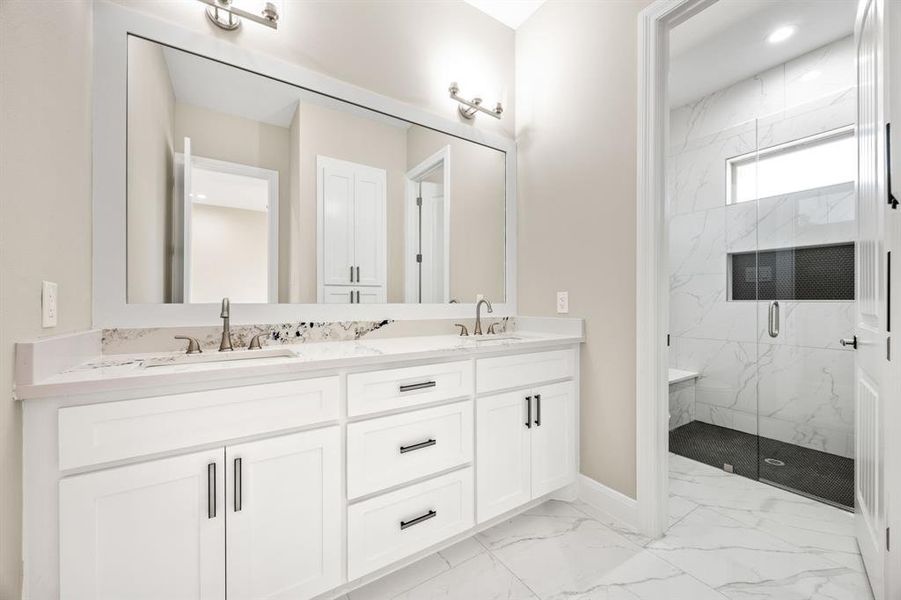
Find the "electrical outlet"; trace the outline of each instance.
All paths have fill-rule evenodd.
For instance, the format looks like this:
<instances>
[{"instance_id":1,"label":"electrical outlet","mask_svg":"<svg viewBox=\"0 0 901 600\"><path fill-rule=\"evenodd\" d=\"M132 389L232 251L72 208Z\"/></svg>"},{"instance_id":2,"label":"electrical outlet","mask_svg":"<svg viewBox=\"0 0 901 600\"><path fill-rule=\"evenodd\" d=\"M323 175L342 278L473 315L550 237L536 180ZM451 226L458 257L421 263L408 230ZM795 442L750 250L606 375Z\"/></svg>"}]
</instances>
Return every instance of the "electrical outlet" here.
<instances>
[{"instance_id":1,"label":"electrical outlet","mask_svg":"<svg viewBox=\"0 0 901 600\"><path fill-rule=\"evenodd\" d=\"M58 284L54 282L42 281L42 288L41 302L42 312L42 327L47 328L57 326L58 316Z\"/></svg>"},{"instance_id":2,"label":"electrical outlet","mask_svg":"<svg viewBox=\"0 0 901 600\"><path fill-rule=\"evenodd\" d=\"M559 314L566 314L569 312L569 308L568 291L558 291L557 293L556 312Z\"/></svg>"}]
</instances>

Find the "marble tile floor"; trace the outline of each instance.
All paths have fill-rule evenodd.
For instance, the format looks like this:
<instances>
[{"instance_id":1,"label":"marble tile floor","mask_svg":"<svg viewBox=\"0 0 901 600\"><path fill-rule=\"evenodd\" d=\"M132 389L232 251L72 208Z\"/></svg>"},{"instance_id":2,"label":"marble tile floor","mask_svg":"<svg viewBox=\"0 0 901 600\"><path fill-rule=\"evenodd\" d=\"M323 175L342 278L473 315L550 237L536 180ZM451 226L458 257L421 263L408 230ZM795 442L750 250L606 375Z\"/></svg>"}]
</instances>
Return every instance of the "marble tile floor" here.
<instances>
[{"instance_id":1,"label":"marble tile floor","mask_svg":"<svg viewBox=\"0 0 901 600\"><path fill-rule=\"evenodd\" d=\"M853 516L847 512L671 454L670 458L671 524L663 539L650 540L580 502L550 501L342 597L341 600L496 600L752 600L867 600L872 598L853 535Z\"/></svg>"}]
</instances>

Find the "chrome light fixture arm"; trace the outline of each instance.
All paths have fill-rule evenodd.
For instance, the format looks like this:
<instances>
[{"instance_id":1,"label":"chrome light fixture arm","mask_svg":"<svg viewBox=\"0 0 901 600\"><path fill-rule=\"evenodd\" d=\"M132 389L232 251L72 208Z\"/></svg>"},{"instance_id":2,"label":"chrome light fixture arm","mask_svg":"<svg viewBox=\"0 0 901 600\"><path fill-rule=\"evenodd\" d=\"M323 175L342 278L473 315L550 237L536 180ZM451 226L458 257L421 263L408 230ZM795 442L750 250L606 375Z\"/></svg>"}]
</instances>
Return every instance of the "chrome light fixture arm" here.
<instances>
[{"instance_id":1,"label":"chrome light fixture arm","mask_svg":"<svg viewBox=\"0 0 901 600\"><path fill-rule=\"evenodd\" d=\"M470 120L474 118L478 111L500 120L503 111L502 103L498 102L493 110L482 107L483 100L478 97L468 100L459 96L459 87L456 82L452 82L449 87L449 94L451 98L460 103L459 112L465 118Z\"/></svg>"},{"instance_id":2,"label":"chrome light fixture arm","mask_svg":"<svg viewBox=\"0 0 901 600\"><path fill-rule=\"evenodd\" d=\"M245 18L273 29L277 29L279 16L276 6L271 2L266 3L261 15L257 15L233 6L233 0L198 0L209 6L205 12L212 23L225 30L234 30L241 26L241 19Z\"/></svg>"}]
</instances>

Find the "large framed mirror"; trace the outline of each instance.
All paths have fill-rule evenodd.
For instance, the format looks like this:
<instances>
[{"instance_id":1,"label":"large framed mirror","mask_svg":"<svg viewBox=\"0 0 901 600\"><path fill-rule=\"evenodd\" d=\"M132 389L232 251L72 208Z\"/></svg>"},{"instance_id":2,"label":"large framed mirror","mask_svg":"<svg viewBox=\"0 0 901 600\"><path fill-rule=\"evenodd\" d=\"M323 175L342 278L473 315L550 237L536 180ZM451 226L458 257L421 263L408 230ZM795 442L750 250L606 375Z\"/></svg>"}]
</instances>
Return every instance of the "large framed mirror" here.
<instances>
[{"instance_id":1,"label":"large framed mirror","mask_svg":"<svg viewBox=\"0 0 901 600\"><path fill-rule=\"evenodd\" d=\"M261 323L312 320L443 318L470 316L479 297L490 298L500 316L515 313L515 147L513 141L433 114L207 36L197 34L105 2L96 10L94 150L95 214L94 322L101 327L146 327L216 323L218 302L228 296L235 321Z\"/></svg>"}]
</instances>

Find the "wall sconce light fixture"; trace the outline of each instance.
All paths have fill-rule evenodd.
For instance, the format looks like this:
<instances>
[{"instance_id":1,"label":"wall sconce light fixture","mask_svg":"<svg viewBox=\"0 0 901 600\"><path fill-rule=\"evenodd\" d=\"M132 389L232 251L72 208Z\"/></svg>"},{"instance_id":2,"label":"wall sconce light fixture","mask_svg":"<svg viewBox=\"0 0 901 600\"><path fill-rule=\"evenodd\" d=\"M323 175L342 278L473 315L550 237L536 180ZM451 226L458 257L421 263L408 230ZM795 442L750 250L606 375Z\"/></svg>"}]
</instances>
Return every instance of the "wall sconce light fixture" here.
<instances>
[{"instance_id":1,"label":"wall sconce light fixture","mask_svg":"<svg viewBox=\"0 0 901 600\"><path fill-rule=\"evenodd\" d=\"M482 107L482 98L476 97L471 100L467 100L459 96L459 87L456 82L452 82L449 87L449 91L450 97L461 104L458 108L461 115L468 120L472 120L479 111L500 120L503 111L502 103L498 102L493 110Z\"/></svg>"},{"instance_id":2,"label":"wall sconce light fixture","mask_svg":"<svg viewBox=\"0 0 901 600\"><path fill-rule=\"evenodd\" d=\"M276 30L279 18L277 7L271 2L266 2L260 16L233 6L233 0L198 0L208 5L206 13L211 22L224 30L234 30L241 26L242 18L245 18Z\"/></svg>"}]
</instances>

